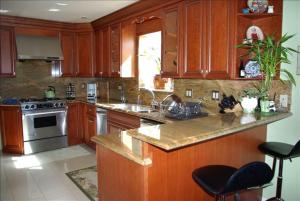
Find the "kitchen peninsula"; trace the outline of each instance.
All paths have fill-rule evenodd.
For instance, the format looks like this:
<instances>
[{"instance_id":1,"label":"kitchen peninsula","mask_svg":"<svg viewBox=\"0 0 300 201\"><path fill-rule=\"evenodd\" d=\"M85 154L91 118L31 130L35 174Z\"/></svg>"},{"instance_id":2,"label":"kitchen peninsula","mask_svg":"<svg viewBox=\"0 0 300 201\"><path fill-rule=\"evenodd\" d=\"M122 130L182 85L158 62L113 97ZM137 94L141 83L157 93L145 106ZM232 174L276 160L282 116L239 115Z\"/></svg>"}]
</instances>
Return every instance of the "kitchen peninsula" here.
<instances>
[{"instance_id":1,"label":"kitchen peninsula","mask_svg":"<svg viewBox=\"0 0 300 201\"><path fill-rule=\"evenodd\" d=\"M120 200L143 201L180 201L213 200L213 197L209 196L196 185L192 179L191 174L194 169L201 166L213 164L221 164L239 167L244 164L251 161L263 161L265 156L257 150L257 146L266 140L267 124L291 116L291 113L278 113L271 116L264 116L260 114L251 115L230 113L231 114L220 114L184 121L179 121L153 126L145 127L93 137L92 140L97 143L97 155L99 194L102 201L116 201ZM242 199L252 201L254 197L258 200L261 200L261 190L242 193Z\"/></svg>"}]
</instances>

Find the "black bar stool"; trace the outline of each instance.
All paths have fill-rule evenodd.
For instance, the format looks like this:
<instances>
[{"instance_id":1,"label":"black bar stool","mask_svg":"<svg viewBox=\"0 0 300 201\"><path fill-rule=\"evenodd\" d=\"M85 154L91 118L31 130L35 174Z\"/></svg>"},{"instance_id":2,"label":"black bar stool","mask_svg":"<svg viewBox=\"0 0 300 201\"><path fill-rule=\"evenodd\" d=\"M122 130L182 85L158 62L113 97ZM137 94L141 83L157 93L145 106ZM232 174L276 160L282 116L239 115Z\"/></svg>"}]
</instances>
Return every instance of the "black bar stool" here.
<instances>
[{"instance_id":1,"label":"black bar stool","mask_svg":"<svg viewBox=\"0 0 300 201\"><path fill-rule=\"evenodd\" d=\"M287 143L275 142L265 142L258 146L259 150L265 154L273 157L273 168L272 166L273 173L275 172L276 164L277 159L279 159L279 165L277 182L276 193L276 197L274 197L267 200L269 201L274 200L279 201L284 199L281 198L282 184L282 179L283 161L287 159L291 159L300 156L300 139L295 145L285 144Z\"/></svg>"},{"instance_id":2,"label":"black bar stool","mask_svg":"<svg viewBox=\"0 0 300 201\"><path fill-rule=\"evenodd\" d=\"M192 176L195 182L209 194L214 195L216 201L225 201L226 195L235 193L235 200L239 201L239 197L238 192L242 190L247 190L247 189L256 187L260 188L267 184L271 181L273 177L273 173L270 167L266 163L262 162L252 162L245 165L238 169L230 166L218 165L211 165L202 167L197 169L193 171Z\"/></svg>"}]
</instances>

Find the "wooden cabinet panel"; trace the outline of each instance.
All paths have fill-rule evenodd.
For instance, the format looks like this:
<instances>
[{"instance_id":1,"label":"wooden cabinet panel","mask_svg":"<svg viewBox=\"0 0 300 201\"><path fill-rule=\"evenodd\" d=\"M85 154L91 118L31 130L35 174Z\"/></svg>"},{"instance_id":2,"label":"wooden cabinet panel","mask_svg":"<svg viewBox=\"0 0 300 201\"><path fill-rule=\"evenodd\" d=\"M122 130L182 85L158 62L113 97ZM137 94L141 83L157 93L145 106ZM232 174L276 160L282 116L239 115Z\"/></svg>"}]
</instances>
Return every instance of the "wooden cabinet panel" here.
<instances>
[{"instance_id":1,"label":"wooden cabinet panel","mask_svg":"<svg viewBox=\"0 0 300 201\"><path fill-rule=\"evenodd\" d=\"M234 33L232 27L233 23L232 19L233 5L232 1L228 0L215 0L213 1L189 1L185 3L185 25L186 23L185 32L185 66L183 74L183 77L191 77L211 79L224 79L229 78L230 71L230 67L232 63L232 58L231 49L234 48L232 37ZM213 14L217 9L219 14Z\"/></svg>"},{"instance_id":2,"label":"wooden cabinet panel","mask_svg":"<svg viewBox=\"0 0 300 201\"><path fill-rule=\"evenodd\" d=\"M84 137L85 141L86 144L92 148L95 149L96 147L95 143L91 141L91 137L97 135L96 124L97 126L96 115L96 106L87 104L85 104L86 110L85 109L86 115L86 119L85 117L86 124Z\"/></svg>"},{"instance_id":3,"label":"wooden cabinet panel","mask_svg":"<svg viewBox=\"0 0 300 201\"><path fill-rule=\"evenodd\" d=\"M108 118L107 125L107 132L110 133L118 132L130 129L139 128L140 126L140 118L136 116L129 115L121 112L111 111L113 110L108 110L107 115L107 120Z\"/></svg>"},{"instance_id":4,"label":"wooden cabinet panel","mask_svg":"<svg viewBox=\"0 0 300 201\"><path fill-rule=\"evenodd\" d=\"M110 77L120 77L120 37L121 30L120 25L120 23L113 25L110 28Z\"/></svg>"},{"instance_id":5,"label":"wooden cabinet panel","mask_svg":"<svg viewBox=\"0 0 300 201\"><path fill-rule=\"evenodd\" d=\"M136 71L136 24L131 22L133 21L132 20L124 22L123 22L121 26L121 73L121 77L135 77Z\"/></svg>"},{"instance_id":6,"label":"wooden cabinet panel","mask_svg":"<svg viewBox=\"0 0 300 201\"><path fill-rule=\"evenodd\" d=\"M0 27L0 76L3 77L14 77L15 75L15 62L16 58L15 53L15 46L14 31L13 27L1 26Z\"/></svg>"},{"instance_id":7,"label":"wooden cabinet panel","mask_svg":"<svg viewBox=\"0 0 300 201\"><path fill-rule=\"evenodd\" d=\"M19 106L0 106L0 120L1 132L3 148L3 152L19 154L23 154L23 140L22 123L21 110Z\"/></svg>"},{"instance_id":8,"label":"wooden cabinet panel","mask_svg":"<svg viewBox=\"0 0 300 201\"><path fill-rule=\"evenodd\" d=\"M68 135L68 145L72 145L81 144L83 140L83 133L81 128L82 126L81 115L82 117L81 108L81 104L79 103L68 103L67 123Z\"/></svg>"},{"instance_id":9,"label":"wooden cabinet panel","mask_svg":"<svg viewBox=\"0 0 300 201\"><path fill-rule=\"evenodd\" d=\"M61 32L60 35L60 37L62 48L64 60L62 62L61 68L61 72L62 76L66 77L69 76L75 76L77 72L76 73L75 56L75 34L71 32Z\"/></svg>"},{"instance_id":10,"label":"wooden cabinet panel","mask_svg":"<svg viewBox=\"0 0 300 201\"><path fill-rule=\"evenodd\" d=\"M81 33L77 33L76 35L76 39L77 59L77 69L78 73L77 75L81 77L93 77L93 54L94 50L93 45L94 45L93 40L93 32L85 32Z\"/></svg>"},{"instance_id":11,"label":"wooden cabinet panel","mask_svg":"<svg viewBox=\"0 0 300 201\"><path fill-rule=\"evenodd\" d=\"M97 30L95 33L95 53L96 61L95 72L95 76L100 77L108 77L109 75L109 48L108 50L109 43L109 39L108 35L109 35L108 29L100 29L102 30Z\"/></svg>"},{"instance_id":12,"label":"wooden cabinet panel","mask_svg":"<svg viewBox=\"0 0 300 201\"><path fill-rule=\"evenodd\" d=\"M183 73L184 77L197 77L204 78L203 70L203 66L206 64L204 59L206 54L205 51L205 45L203 28L205 23L204 19L205 13L205 9L204 5L205 1L195 1L191 2L186 2L185 7L185 16L184 20L185 26L185 65L184 71Z\"/></svg>"},{"instance_id":13,"label":"wooden cabinet panel","mask_svg":"<svg viewBox=\"0 0 300 201\"><path fill-rule=\"evenodd\" d=\"M182 3L181 3L163 9L163 24L162 28L163 32L162 47L163 47L162 52L162 66L161 75L164 77L179 77L180 72L179 71L179 67L182 66L181 48L181 42L180 38L182 33L181 34L181 30L182 22L181 24L182 16Z\"/></svg>"},{"instance_id":14,"label":"wooden cabinet panel","mask_svg":"<svg viewBox=\"0 0 300 201\"><path fill-rule=\"evenodd\" d=\"M231 27L233 23L231 19L235 16L231 14L235 12L233 12L232 0L214 0L212 1L207 1L208 7L208 13L210 24L208 32L210 33L208 38L210 42L208 56L209 62L206 66L207 70L206 78L222 79L229 78L230 72L229 72L233 62L231 50L235 48L233 44L233 40L232 39L234 35L233 28ZM213 14L217 10L219 14Z\"/></svg>"}]
</instances>

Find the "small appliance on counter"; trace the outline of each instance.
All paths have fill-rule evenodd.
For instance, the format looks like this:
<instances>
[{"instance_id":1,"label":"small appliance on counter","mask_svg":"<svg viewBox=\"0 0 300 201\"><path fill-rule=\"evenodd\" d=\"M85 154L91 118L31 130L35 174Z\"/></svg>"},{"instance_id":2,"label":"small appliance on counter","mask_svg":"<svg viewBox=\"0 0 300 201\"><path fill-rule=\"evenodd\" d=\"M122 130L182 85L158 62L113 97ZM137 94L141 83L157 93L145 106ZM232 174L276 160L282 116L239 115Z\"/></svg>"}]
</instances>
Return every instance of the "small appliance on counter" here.
<instances>
[{"instance_id":1,"label":"small appliance on counter","mask_svg":"<svg viewBox=\"0 0 300 201\"><path fill-rule=\"evenodd\" d=\"M50 99L54 99L55 97L55 87L53 86L48 86L48 88L49 89L45 90L44 95L45 93L45 98Z\"/></svg>"},{"instance_id":2,"label":"small appliance on counter","mask_svg":"<svg viewBox=\"0 0 300 201\"><path fill-rule=\"evenodd\" d=\"M87 83L87 101L90 102L96 102L97 98L97 84L95 83Z\"/></svg>"},{"instance_id":3,"label":"small appliance on counter","mask_svg":"<svg viewBox=\"0 0 300 201\"><path fill-rule=\"evenodd\" d=\"M75 99L76 95L76 90L74 85L70 83L69 84L68 86L67 84L66 91L66 99L71 100Z\"/></svg>"}]
</instances>

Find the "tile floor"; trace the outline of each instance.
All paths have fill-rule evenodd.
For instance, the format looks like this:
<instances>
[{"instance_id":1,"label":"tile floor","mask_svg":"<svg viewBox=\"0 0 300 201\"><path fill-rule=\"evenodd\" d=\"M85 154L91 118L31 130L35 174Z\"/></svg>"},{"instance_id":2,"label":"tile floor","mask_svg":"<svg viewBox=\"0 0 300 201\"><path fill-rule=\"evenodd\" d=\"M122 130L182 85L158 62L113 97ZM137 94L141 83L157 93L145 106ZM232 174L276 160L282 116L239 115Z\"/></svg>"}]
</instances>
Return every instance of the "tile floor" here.
<instances>
[{"instance_id":1,"label":"tile floor","mask_svg":"<svg viewBox=\"0 0 300 201\"><path fill-rule=\"evenodd\" d=\"M46 152L23 156L20 156L0 154L0 171L1 175L0 192L0 200L3 201L90 201L69 178L64 174L67 172L96 165L95 151L92 150L84 145L78 145Z\"/></svg>"}]
</instances>

